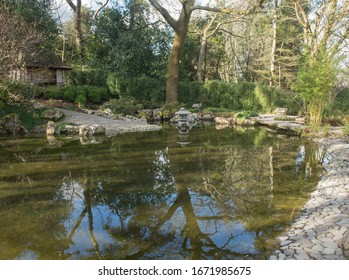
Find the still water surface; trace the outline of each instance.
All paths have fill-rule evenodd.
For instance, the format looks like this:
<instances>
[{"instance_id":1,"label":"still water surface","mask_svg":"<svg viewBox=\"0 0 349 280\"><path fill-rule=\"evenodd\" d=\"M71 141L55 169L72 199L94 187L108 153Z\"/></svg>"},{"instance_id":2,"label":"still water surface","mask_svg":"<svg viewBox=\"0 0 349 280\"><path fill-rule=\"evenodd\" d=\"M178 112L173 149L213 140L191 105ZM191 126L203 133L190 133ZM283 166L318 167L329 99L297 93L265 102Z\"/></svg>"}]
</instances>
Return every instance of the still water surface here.
<instances>
[{"instance_id":1,"label":"still water surface","mask_svg":"<svg viewBox=\"0 0 349 280\"><path fill-rule=\"evenodd\" d=\"M222 259L266 259L275 246L275 239L293 220L318 181L321 170L319 163L321 157L317 148L313 143L306 143L297 138L284 138L272 137L263 129L246 130L230 128L218 130L212 126L191 129L188 139L181 139L175 129L167 128L159 132L125 134L103 139L103 143L96 145L82 145L79 139L61 140L50 145L45 138L0 140L0 259Z\"/></svg>"}]
</instances>

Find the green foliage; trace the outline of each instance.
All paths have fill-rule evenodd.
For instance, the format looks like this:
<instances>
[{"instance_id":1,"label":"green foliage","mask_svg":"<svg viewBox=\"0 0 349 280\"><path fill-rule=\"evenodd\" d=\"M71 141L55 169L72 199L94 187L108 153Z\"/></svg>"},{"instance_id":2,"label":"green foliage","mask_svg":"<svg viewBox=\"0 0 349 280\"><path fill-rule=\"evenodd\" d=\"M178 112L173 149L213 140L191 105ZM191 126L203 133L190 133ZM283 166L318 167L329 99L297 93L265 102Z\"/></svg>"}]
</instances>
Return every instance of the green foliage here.
<instances>
[{"instance_id":1,"label":"green foliage","mask_svg":"<svg viewBox=\"0 0 349 280\"><path fill-rule=\"evenodd\" d=\"M51 86L49 87L41 88L39 91L42 96L46 99L59 99L63 98L63 89L59 87L55 86Z\"/></svg>"},{"instance_id":2,"label":"green foliage","mask_svg":"<svg viewBox=\"0 0 349 280\"><path fill-rule=\"evenodd\" d=\"M85 85L87 86L69 86L63 89L63 98L68 101L73 102L75 102L81 104L86 104L87 101L89 101L96 104L100 104L103 100L107 100L109 96L108 95L108 91L106 88L102 87L97 87L91 86Z\"/></svg>"},{"instance_id":3,"label":"green foliage","mask_svg":"<svg viewBox=\"0 0 349 280\"><path fill-rule=\"evenodd\" d=\"M343 133L348 136L349 134L349 123L347 123L343 128Z\"/></svg>"},{"instance_id":4,"label":"green foliage","mask_svg":"<svg viewBox=\"0 0 349 280\"><path fill-rule=\"evenodd\" d=\"M126 96L134 98L138 103L142 103L145 108L153 108L160 107L165 101L165 81L161 79L158 79L143 75L135 78L124 79L120 79L121 88L121 92L120 96L122 97Z\"/></svg>"},{"instance_id":5,"label":"green foliage","mask_svg":"<svg viewBox=\"0 0 349 280\"><path fill-rule=\"evenodd\" d=\"M5 103L18 103L25 102L29 100L34 98L38 93L37 88L36 86L31 84L18 82L8 81L0 81L0 100L1 100Z\"/></svg>"},{"instance_id":6,"label":"green foliage","mask_svg":"<svg viewBox=\"0 0 349 280\"><path fill-rule=\"evenodd\" d=\"M328 107L328 113L335 113L333 114L348 113L349 111L349 88L344 88L340 90L335 97L334 101L331 107Z\"/></svg>"},{"instance_id":7,"label":"green foliage","mask_svg":"<svg viewBox=\"0 0 349 280\"><path fill-rule=\"evenodd\" d=\"M71 71L69 71L68 76L68 84L71 85L83 86L88 85L99 87L106 87L107 89L107 77L108 75L106 71L100 70L83 70L81 71L75 70Z\"/></svg>"},{"instance_id":8,"label":"green foliage","mask_svg":"<svg viewBox=\"0 0 349 280\"><path fill-rule=\"evenodd\" d=\"M274 102L274 93L272 89L268 87L263 86L259 84L257 84L255 88L255 95L257 99L261 105L262 109L263 112L267 113L271 113L275 107Z\"/></svg>"},{"instance_id":9,"label":"green foliage","mask_svg":"<svg viewBox=\"0 0 349 280\"><path fill-rule=\"evenodd\" d=\"M41 114L46 108L39 109L35 109L30 105L32 104L25 103L21 103L23 104L18 104L14 105L4 104L3 108L0 111L0 118L6 115L14 113L18 115L24 127L28 130L32 130L35 126L43 124L47 122L45 121L41 118Z\"/></svg>"},{"instance_id":10,"label":"green foliage","mask_svg":"<svg viewBox=\"0 0 349 280\"><path fill-rule=\"evenodd\" d=\"M199 50L198 49L198 41L197 37L193 34L189 33L185 40L183 54L181 58L180 69L181 81L187 82L191 82L195 80L196 78L197 72L195 68L196 66L197 55Z\"/></svg>"},{"instance_id":11,"label":"green foliage","mask_svg":"<svg viewBox=\"0 0 349 280\"><path fill-rule=\"evenodd\" d=\"M205 89L202 83L195 81L191 82L180 82L179 87L179 102L184 104L188 107L191 107L193 104L202 102L201 101L201 97L205 95Z\"/></svg>"},{"instance_id":12,"label":"green foliage","mask_svg":"<svg viewBox=\"0 0 349 280\"><path fill-rule=\"evenodd\" d=\"M254 112L250 111L241 111L235 114L235 118L242 119L249 119L249 118L258 116L258 114Z\"/></svg>"},{"instance_id":13,"label":"green foliage","mask_svg":"<svg viewBox=\"0 0 349 280\"><path fill-rule=\"evenodd\" d=\"M231 84L236 88L236 90L240 95L240 99L241 105L243 110L256 111L260 111L260 104L256 98L255 99L255 94L254 92L256 84L249 82L240 82L238 83Z\"/></svg>"},{"instance_id":14,"label":"green foliage","mask_svg":"<svg viewBox=\"0 0 349 280\"><path fill-rule=\"evenodd\" d=\"M123 97L119 99L112 99L102 105L101 108L103 110L108 108L115 114L131 115L135 115L137 111L142 109L142 105L137 103L135 99L131 97Z\"/></svg>"},{"instance_id":15,"label":"green foliage","mask_svg":"<svg viewBox=\"0 0 349 280\"><path fill-rule=\"evenodd\" d=\"M117 97L121 94L120 85L119 79L117 74L115 73L109 73L107 77L107 81L106 81L108 88L112 95Z\"/></svg>"},{"instance_id":16,"label":"green foliage","mask_svg":"<svg viewBox=\"0 0 349 280\"><path fill-rule=\"evenodd\" d=\"M68 101L73 102L75 101L76 94L75 89L76 87L71 86L69 87L68 87L64 89L63 98Z\"/></svg>"},{"instance_id":17,"label":"green foliage","mask_svg":"<svg viewBox=\"0 0 349 280\"><path fill-rule=\"evenodd\" d=\"M94 30L94 38L86 47L90 54L88 61L91 67L98 67L116 73L121 77L128 78L133 78L145 75L155 77L159 77L164 76L167 64L171 36L168 30L163 28L160 23L150 23L148 14L148 5L143 1L129 1L124 5L119 5L116 0L113 7L104 9L100 14Z\"/></svg>"},{"instance_id":18,"label":"green foliage","mask_svg":"<svg viewBox=\"0 0 349 280\"><path fill-rule=\"evenodd\" d=\"M320 125L322 120L324 109L332 102L333 92L336 82L336 69L334 63L334 61L327 57L324 53L320 53L315 60L309 57L307 59L298 73L296 81L293 88L298 91L300 96L304 101L305 112L309 116L310 124L316 127Z\"/></svg>"},{"instance_id":19,"label":"green foliage","mask_svg":"<svg viewBox=\"0 0 349 280\"><path fill-rule=\"evenodd\" d=\"M224 108L211 107L207 107L203 109L203 112L208 113L222 113L229 112L231 111Z\"/></svg>"},{"instance_id":20,"label":"green foliage","mask_svg":"<svg viewBox=\"0 0 349 280\"><path fill-rule=\"evenodd\" d=\"M80 104L78 105L84 107L86 105L87 99L86 94L83 94L81 93L77 95L75 99L75 103Z\"/></svg>"},{"instance_id":21,"label":"green foliage","mask_svg":"<svg viewBox=\"0 0 349 280\"><path fill-rule=\"evenodd\" d=\"M232 111L245 110L257 111L261 108L255 97L254 92L255 84L246 82L240 83L226 83L219 81L211 81L204 85L205 91L201 98L201 102L207 107L216 107L225 108Z\"/></svg>"}]
</instances>

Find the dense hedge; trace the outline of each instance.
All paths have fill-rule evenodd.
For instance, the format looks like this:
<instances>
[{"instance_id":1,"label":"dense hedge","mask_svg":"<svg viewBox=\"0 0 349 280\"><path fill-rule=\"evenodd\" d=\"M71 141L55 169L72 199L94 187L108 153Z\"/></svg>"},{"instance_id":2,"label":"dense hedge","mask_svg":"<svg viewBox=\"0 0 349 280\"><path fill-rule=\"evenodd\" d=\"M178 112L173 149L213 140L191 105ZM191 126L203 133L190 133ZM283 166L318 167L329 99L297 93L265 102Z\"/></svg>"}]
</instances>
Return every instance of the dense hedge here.
<instances>
[{"instance_id":1,"label":"dense hedge","mask_svg":"<svg viewBox=\"0 0 349 280\"><path fill-rule=\"evenodd\" d=\"M79 85L72 85L65 87L60 88L54 86L40 89L41 96L47 99L63 99L69 101L78 103L81 105L85 105L88 101L96 104L100 104L104 101L108 100L110 96L107 88L103 87L99 87L86 85L83 86Z\"/></svg>"},{"instance_id":2,"label":"dense hedge","mask_svg":"<svg viewBox=\"0 0 349 280\"><path fill-rule=\"evenodd\" d=\"M188 107L195 103L202 103L204 108L220 108L221 110L234 111L244 110L258 112L270 113L277 107L287 107L289 113L296 114L301 110L301 103L292 93L286 92L269 87L247 82L235 83L225 83L221 81L215 80L204 84L196 82L186 83L181 83L179 89L179 101Z\"/></svg>"}]
</instances>

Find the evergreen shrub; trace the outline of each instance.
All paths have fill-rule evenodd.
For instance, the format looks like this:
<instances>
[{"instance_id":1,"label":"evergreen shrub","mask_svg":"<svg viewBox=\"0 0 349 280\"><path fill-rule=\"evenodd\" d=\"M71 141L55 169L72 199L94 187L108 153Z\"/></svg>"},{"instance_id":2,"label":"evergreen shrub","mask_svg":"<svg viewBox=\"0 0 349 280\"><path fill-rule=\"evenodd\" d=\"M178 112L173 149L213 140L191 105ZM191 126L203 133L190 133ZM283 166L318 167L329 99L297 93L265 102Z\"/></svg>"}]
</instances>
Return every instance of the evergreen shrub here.
<instances>
[{"instance_id":1,"label":"evergreen shrub","mask_svg":"<svg viewBox=\"0 0 349 280\"><path fill-rule=\"evenodd\" d=\"M142 103L145 108L157 108L164 104L165 100L165 91L166 93L165 85L165 81L144 75L136 78L124 79L120 81L121 86L121 96L122 98L127 96L135 99L137 103Z\"/></svg>"},{"instance_id":2,"label":"evergreen shrub","mask_svg":"<svg viewBox=\"0 0 349 280\"><path fill-rule=\"evenodd\" d=\"M111 99L105 103L101 106L101 109L104 110L108 108L115 114L130 115L134 115L138 112L137 111L143 109L142 104L137 103L135 99L131 97L122 97L119 99Z\"/></svg>"}]
</instances>

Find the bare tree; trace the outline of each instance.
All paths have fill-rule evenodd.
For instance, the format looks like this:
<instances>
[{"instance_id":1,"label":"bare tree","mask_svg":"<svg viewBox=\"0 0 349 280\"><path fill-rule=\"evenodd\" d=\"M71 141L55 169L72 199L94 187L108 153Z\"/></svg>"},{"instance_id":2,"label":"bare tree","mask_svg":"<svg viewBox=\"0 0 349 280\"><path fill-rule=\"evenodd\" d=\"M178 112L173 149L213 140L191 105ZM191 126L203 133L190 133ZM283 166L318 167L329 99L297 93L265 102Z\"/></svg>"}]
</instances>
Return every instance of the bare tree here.
<instances>
[{"instance_id":1,"label":"bare tree","mask_svg":"<svg viewBox=\"0 0 349 280\"><path fill-rule=\"evenodd\" d=\"M310 54L313 60L315 60L320 51L325 51L329 56L333 57L339 53L343 48L349 44L348 35L349 37L349 20L348 16L349 12L349 1L345 0L341 1L335 0L313 1L308 1L294 0L294 7L297 17L297 18L303 29L303 39L306 52Z\"/></svg>"},{"instance_id":2,"label":"bare tree","mask_svg":"<svg viewBox=\"0 0 349 280\"><path fill-rule=\"evenodd\" d=\"M0 53L0 76L6 77L10 74L10 70L16 67L21 67L25 58L27 61L31 58L37 47L43 40L43 35L37 31L36 24L28 24L18 15L11 14L9 7L3 6L0 12L0 46L1 44Z\"/></svg>"}]
</instances>

